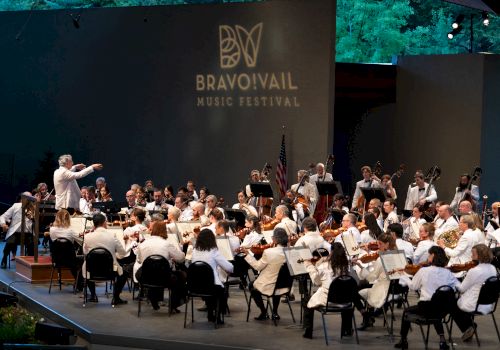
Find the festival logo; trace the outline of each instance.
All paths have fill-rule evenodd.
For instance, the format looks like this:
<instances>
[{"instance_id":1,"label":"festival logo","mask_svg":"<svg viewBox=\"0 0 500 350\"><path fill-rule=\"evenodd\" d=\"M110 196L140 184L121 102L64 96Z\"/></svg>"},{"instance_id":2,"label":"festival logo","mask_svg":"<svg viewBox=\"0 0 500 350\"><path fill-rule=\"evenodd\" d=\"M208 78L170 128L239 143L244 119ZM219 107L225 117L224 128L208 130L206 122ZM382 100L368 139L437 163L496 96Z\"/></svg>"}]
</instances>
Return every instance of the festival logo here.
<instances>
[{"instance_id":1,"label":"festival logo","mask_svg":"<svg viewBox=\"0 0 500 350\"><path fill-rule=\"evenodd\" d=\"M233 68L238 65L242 57L245 63L248 68L255 68L259 51L263 25L262 21L248 31L243 27L239 25L235 25L234 28L228 25L220 25L219 28L220 65L223 69Z\"/></svg>"}]
</instances>

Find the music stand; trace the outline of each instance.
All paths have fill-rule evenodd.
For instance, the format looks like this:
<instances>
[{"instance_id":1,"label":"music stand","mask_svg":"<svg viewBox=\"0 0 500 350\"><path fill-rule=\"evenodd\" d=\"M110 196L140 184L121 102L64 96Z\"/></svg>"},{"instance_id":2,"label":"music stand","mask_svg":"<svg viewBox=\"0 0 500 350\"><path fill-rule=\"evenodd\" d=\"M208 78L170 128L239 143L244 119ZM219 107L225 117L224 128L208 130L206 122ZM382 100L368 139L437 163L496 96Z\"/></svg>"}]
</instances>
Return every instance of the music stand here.
<instances>
[{"instance_id":1,"label":"music stand","mask_svg":"<svg viewBox=\"0 0 500 350\"><path fill-rule=\"evenodd\" d=\"M342 224L342 221L343 217L345 214L343 211L336 208L334 208L329 210L329 214L333 217L333 221L337 224Z\"/></svg>"},{"instance_id":2,"label":"music stand","mask_svg":"<svg viewBox=\"0 0 500 350\"><path fill-rule=\"evenodd\" d=\"M382 188L366 188L360 187L361 191L365 199L365 207L364 209L366 210L368 204L371 200L375 198L379 199L382 203L384 203L386 198Z\"/></svg>"},{"instance_id":3,"label":"music stand","mask_svg":"<svg viewBox=\"0 0 500 350\"><path fill-rule=\"evenodd\" d=\"M269 182L251 182L250 185L251 192L252 192L254 196L259 198L260 200L259 202L262 204L262 197L267 198L273 198L273 191ZM262 205L259 205L258 208L259 213L259 217L262 216L263 209Z\"/></svg>"},{"instance_id":4,"label":"music stand","mask_svg":"<svg viewBox=\"0 0 500 350\"><path fill-rule=\"evenodd\" d=\"M328 208L330 195L331 196L333 196L339 192L337 185L334 181L320 181L316 182L317 189L320 196L326 196L326 203L325 208Z\"/></svg>"},{"instance_id":5,"label":"music stand","mask_svg":"<svg viewBox=\"0 0 500 350\"><path fill-rule=\"evenodd\" d=\"M238 209L232 209L226 208L225 211L226 218L230 221L234 221L235 222L237 227L245 227L245 220L247 216L247 215L246 211Z\"/></svg>"},{"instance_id":6,"label":"music stand","mask_svg":"<svg viewBox=\"0 0 500 350\"><path fill-rule=\"evenodd\" d=\"M112 214L117 214L121 209L121 204L115 201L109 201L107 202L96 202L92 205L94 209L97 209L103 214L107 217L111 218Z\"/></svg>"}]
</instances>

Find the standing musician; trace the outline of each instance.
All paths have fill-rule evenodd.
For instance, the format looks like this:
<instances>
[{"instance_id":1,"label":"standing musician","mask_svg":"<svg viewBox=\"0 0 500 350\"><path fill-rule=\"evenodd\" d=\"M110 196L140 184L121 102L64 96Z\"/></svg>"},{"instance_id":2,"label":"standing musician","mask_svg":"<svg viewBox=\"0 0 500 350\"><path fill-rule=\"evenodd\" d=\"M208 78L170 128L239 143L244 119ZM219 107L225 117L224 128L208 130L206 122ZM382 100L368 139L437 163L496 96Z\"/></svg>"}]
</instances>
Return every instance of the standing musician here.
<instances>
[{"instance_id":1,"label":"standing musician","mask_svg":"<svg viewBox=\"0 0 500 350\"><path fill-rule=\"evenodd\" d=\"M464 342L471 339L475 332L474 324L469 314L475 311L477 302L483 283L489 278L497 275L496 267L491 264L493 255L490 249L485 244L479 244L472 247L472 261L478 262L478 265L469 270L461 284L457 287L461 295L457 302L457 307L452 313L453 319L463 333L462 338ZM478 311L483 314L487 314L493 310L494 304L488 305L479 305Z\"/></svg>"},{"instance_id":2,"label":"standing musician","mask_svg":"<svg viewBox=\"0 0 500 350\"><path fill-rule=\"evenodd\" d=\"M55 208L58 209L64 208L69 209L71 214L75 209L79 209L79 200L81 195L79 187L76 180L84 177L97 170L101 170L104 166L101 164L93 164L86 168L84 164L73 164L73 160L71 155L68 154L59 156L59 168L55 170L53 178L56 198L56 203Z\"/></svg>"},{"instance_id":3,"label":"standing musician","mask_svg":"<svg viewBox=\"0 0 500 350\"><path fill-rule=\"evenodd\" d=\"M280 228L284 229L288 236L291 236L297 234L297 226L296 222L289 218L289 209L284 205L278 205L280 206L276 207L275 214L275 219L279 221L279 223L275 226L275 230L276 228Z\"/></svg>"},{"instance_id":4,"label":"standing musician","mask_svg":"<svg viewBox=\"0 0 500 350\"><path fill-rule=\"evenodd\" d=\"M291 190L295 195L299 194L303 196L309 205L309 213L312 217L318 200L317 188L309 182L309 173L305 170L299 170L297 174L297 181L299 182L291 186Z\"/></svg>"},{"instance_id":5,"label":"standing musician","mask_svg":"<svg viewBox=\"0 0 500 350\"><path fill-rule=\"evenodd\" d=\"M249 250L243 247L243 250L246 255L245 259L252 268L259 271L259 275L255 281L251 283L249 287L254 301L257 306L260 310L260 315L254 318L259 321L268 320L267 310L262 298L262 294L271 295L275 292L275 287L280 269L286 261L283 248L287 246L288 242L288 234L283 228L275 228L272 237L275 247L266 249L263 252L261 259L257 260L251 255ZM272 320L279 320L278 309L280 302L280 296L273 296L272 309Z\"/></svg>"},{"instance_id":6,"label":"standing musician","mask_svg":"<svg viewBox=\"0 0 500 350\"><path fill-rule=\"evenodd\" d=\"M468 187L472 177L468 174L462 174L460 178L458 186L456 189L454 197L450 205L453 211L458 211L458 206L462 200L466 199L466 196L470 196L470 197L476 204L479 200L479 186L472 184L471 185L470 191Z\"/></svg>"},{"instance_id":7,"label":"standing musician","mask_svg":"<svg viewBox=\"0 0 500 350\"><path fill-rule=\"evenodd\" d=\"M314 185L319 181L324 182L329 182L333 181L333 177L331 173L325 172L325 165L322 163L317 163L315 168L316 170L316 174L312 175L309 180L310 183Z\"/></svg>"},{"instance_id":8,"label":"standing musician","mask_svg":"<svg viewBox=\"0 0 500 350\"><path fill-rule=\"evenodd\" d=\"M414 177L415 181L415 186L409 185L404 210L411 210L417 205L424 205L428 203L434 202L437 198L437 194L433 184L428 190L429 184L424 181L424 175L421 170L417 170ZM428 193L427 197L424 196Z\"/></svg>"},{"instance_id":9,"label":"standing musician","mask_svg":"<svg viewBox=\"0 0 500 350\"><path fill-rule=\"evenodd\" d=\"M449 270L445 268L448 262L446 255L442 248L438 247L431 247L428 252L429 256L428 261L432 266L420 268L411 281L407 276L403 276L399 279L399 283L404 286L408 286L412 290L420 291L420 298L418 304L410 307L405 310L403 315L400 334L401 334L401 339L399 343L395 344L394 348L404 349L408 349L407 335L410 328L410 322L407 316L413 314L431 317L434 315L434 310L435 306L430 302L433 294L440 286L447 285L454 288L460 284L453 274ZM449 347L446 342L442 323L439 321L433 324L437 333L440 337L440 350L447 350Z\"/></svg>"},{"instance_id":10,"label":"standing musician","mask_svg":"<svg viewBox=\"0 0 500 350\"><path fill-rule=\"evenodd\" d=\"M251 171L250 176L250 182L253 183L260 182L260 171L255 169ZM251 201L256 199L251 191L250 183L245 186L245 190L247 198L250 198ZM251 202L251 204L255 206L257 204Z\"/></svg>"},{"instance_id":11,"label":"standing musician","mask_svg":"<svg viewBox=\"0 0 500 350\"><path fill-rule=\"evenodd\" d=\"M391 224L395 223L399 223L399 219L395 210L395 203L394 199L388 199L384 202L383 207L384 212L386 215L386 217L384 221L384 231L387 231L388 226Z\"/></svg>"},{"instance_id":12,"label":"standing musician","mask_svg":"<svg viewBox=\"0 0 500 350\"><path fill-rule=\"evenodd\" d=\"M364 210L364 208L359 208L364 204L358 203L362 195L361 188L380 188L381 184L372 173L371 167L366 165L361 167L361 171L363 178L363 180L357 182L355 191L353 197L351 208L351 210L360 209Z\"/></svg>"},{"instance_id":13,"label":"standing musician","mask_svg":"<svg viewBox=\"0 0 500 350\"><path fill-rule=\"evenodd\" d=\"M430 248L437 245L434 241L435 228L432 223L423 223L419 230L420 241L418 243L413 255L413 264L419 264L424 263L428 261L428 253Z\"/></svg>"},{"instance_id":14,"label":"standing musician","mask_svg":"<svg viewBox=\"0 0 500 350\"><path fill-rule=\"evenodd\" d=\"M17 233L21 234L22 222L22 195L27 195L31 196L31 192L24 192L18 195L16 204L15 203L0 216L0 225L3 231L6 232L5 243L6 241L3 251L3 257L0 266L4 270L7 266L7 259L10 253L12 253L14 258L16 254L19 236L15 234ZM32 225L32 220L28 217L26 217L26 231L30 233ZM29 243L30 251L32 245Z\"/></svg>"},{"instance_id":15,"label":"standing musician","mask_svg":"<svg viewBox=\"0 0 500 350\"><path fill-rule=\"evenodd\" d=\"M252 215L256 216L258 215L257 211L253 205L247 204L248 199L245 194L245 191L241 190L237 192L237 195L238 203L235 203L232 207L232 209L238 209L243 210L245 211L247 215Z\"/></svg>"},{"instance_id":16,"label":"standing musician","mask_svg":"<svg viewBox=\"0 0 500 350\"><path fill-rule=\"evenodd\" d=\"M381 186L385 195L386 199L390 198L394 200L398 199L397 198L397 194L395 189L393 186L391 179L391 175L387 174L384 174L381 178Z\"/></svg>"}]
</instances>

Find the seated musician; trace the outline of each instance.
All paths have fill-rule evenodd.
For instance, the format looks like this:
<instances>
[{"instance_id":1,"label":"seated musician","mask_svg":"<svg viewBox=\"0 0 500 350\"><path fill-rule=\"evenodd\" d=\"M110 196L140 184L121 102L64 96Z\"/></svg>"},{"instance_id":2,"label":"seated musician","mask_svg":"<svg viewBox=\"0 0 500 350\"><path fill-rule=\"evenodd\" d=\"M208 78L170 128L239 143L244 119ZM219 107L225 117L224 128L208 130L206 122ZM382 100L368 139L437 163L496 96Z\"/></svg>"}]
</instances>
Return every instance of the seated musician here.
<instances>
[{"instance_id":1,"label":"seated musician","mask_svg":"<svg viewBox=\"0 0 500 350\"><path fill-rule=\"evenodd\" d=\"M175 199L173 187L170 185L168 185L164 187L163 194L165 201L165 203L169 204L173 206L175 203Z\"/></svg>"},{"instance_id":2,"label":"seated musician","mask_svg":"<svg viewBox=\"0 0 500 350\"><path fill-rule=\"evenodd\" d=\"M127 207L122 209L126 214L130 215L134 208L135 210L136 206L136 195L135 191L131 190L130 190L126 192L126 195Z\"/></svg>"},{"instance_id":3,"label":"seated musician","mask_svg":"<svg viewBox=\"0 0 500 350\"><path fill-rule=\"evenodd\" d=\"M249 215L245 220L245 227L249 229L249 232L245 236L240 246L243 248L251 248L253 245L261 243L263 236L261 232L261 225L258 216Z\"/></svg>"},{"instance_id":4,"label":"seated musician","mask_svg":"<svg viewBox=\"0 0 500 350\"><path fill-rule=\"evenodd\" d=\"M220 207L217 206L217 201L218 203L217 197L214 195L208 195L206 201L205 215L209 217L209 213L214 209L218 209L222 214L224 219L225 217L224 210Z\"/></svg>"},{"instance_id":5,"label":"seated musician","mask_svg":"<svg viewBox=\"0 0 500 350\"><path fill-rule=\"evenodd\" d=\"M376 219L376 216L371 212L367 212L364 216L364 222L367 228L367 229L363 231L360 233L361 237L361 242L362 244L366 244L370 242L377 241L378 237L383 233L382 229L380 228Z\"/></svg>"},{"instance_id":6,"label":"seated musician","mask_svg":"<svg viewBox=\"0 0 500 350\"><path fill-rule=\"evenodd\" d=\"M221 315L227 308L227 299L221 279L219 275L219 268L228 273L233 273L233 265L222 256L218 249L213 232L207 229L203 229L198 236L192 254L192 261L202 261L207 263L213 268L215 286L214 284L216 297L219 299L219 315L215 315L216 299L212 298L206 298L205 301L207 306L208 316L208 321L212 322L215 321L220 324L223 323Z\"/></svg>"},{"instance_id":7,"label":"seated musician","mask_svg":"<svg viewBox=\"0 0 500 350\"><path fill-rule=\"evenodd\" d=\"M380 308L384 305L390 285L390 281L388 280L382 264L381 258L379 256L370 268L361 264L359 260L353 258L353 263L360 267L360 271L358 274L360 280L365 280L372 285L371 288L366 288L359 291L360 296L366 301L367 306L367 310L361 310L363 317L363 322L358 329L363 331L374 324L373 312L373 308ZM390 234L384 233L378 237L379 252L382 252L397 249L394 238Z\"/></svg>"},{"instance_id":8,"label":"seated musician","mask_svg":"<svg viewBox=\"0 0 500 350\"><path fill-rule=\"evenodd\" d=\"M491 264L493 255L490 249L485 244L477 244L472 249L472 260L479 264L468 271L463 281L458 286L458 291L462 294L457 302L457 306L452 315L455 322L463 333L462 337L462 341L467 341L471 339L475 331L473 322L469 314L475 311L477 302L482 284L489 278L497 275L496 267ZM480 313L487 314L493 310L494 304L489 305L479 305L478 310Z\"/></svg>"},{"instance_id":9,"label":"seated musician","mask_svg":"<svg viewBox=\"0 0 500 350\"><path fill-rule=\"evenodd\" d=\"M413 262L414 256L414 248L411 242L403 240L403 226L398 223L393 223L388 226L387 233L390 233L393 237L395 241L398 250L403 250L406 258Z\"/></svg>"},{"instance_id":10,"label":"seated musician","mask_svg":"<svg viewBox=\"0 0 500 350\"><path fill-rule=\"evenodd\" d=\"M94 209L93 208L93 203L96 202L96 191L94 187L92 186L88 186L84 192L85 197L81 198L79 202L79 211L83 214L89 214L93 213Z\"/></svg>"},{"instance_id":11,"label":"seated musician","mask_svg":"<svg viewBox=\"0 0 500 350\"><path fill-rule=\"evenodd\" d=\"M381 178L381 187L387 199L391 199L396 200L397 198L397 194L395 189L393 186L391 179L391 175L387 174L384 174Z\"/></svg>"},{"instance_id":12,"label":"seated musician","mask_svg":"<svg viewBox=\"0 0 500 350\"><path fill-rule=\"evenodd\" d=\"M453 212L448 204L443 203L437 210L439 221L436 221L436 231L434 237L435 243L439 239L442 233L456 229L458 229L458 223L457 219L453 216Z\"/></svg>"},{"instance_id":13,"label":"seated musician","mask_svg":"<svg viewBox=\"0 0 500 350\"><path fill-rule=\"evenodd\" d=\"M263 300L262 294L269 295L273 295L272 309L272 319L277 320L281 318L278 314L278 309L280 302L280 296L274 296L275 287L280 269L286 261L283 249L288 243L288 233L282 228L275 228L273 234L273 242L277 247L265 249L260 260L256 260L248 249L243 249L246 254L245 260L249 263L252 268L259 271L259 275L255 281L250 285L250 289L252 297L260 311L260 315L254 319L260 321L269 319Z\"/></svg>"},{"instance_id":14,"label":"seated musician","mask_svg":"<svg viewBox=\"0 0 500 350\"><path fill-rule=\"evenodd\" d=\"M215 233L217 237L226 237L228 238L232 254L235 255L236 251L238 251L240 247L240 239L236 236L233 233L227 220L222 219L216 223L215 229Z\"/></svg>"},{"instance_id":15,"label":"seated musician","mask_svg":"<svg viewBox=\"0 0 500 350\"><path fill-rule=\"evenodd\" d=\"M246 196L244 191L240 190L237 194L238 203L235 203L232 207L232 209L238 209L243 210L245 211L247 215L251 215L258 216L257 209L256 211L255 207L247 203L248 198Z\"/></svg>"},{"instance_id":16,"label":"seated musician","mask_svg":"<svg viewBox=\"0 0 500 350\"><path fill-rule=\"evenodd\" d=\"M193 211L193 217L191 221L200 221L200 225L201 227L205 227L210 225L210 221L208 217L205 214L205 206L202 202L199 202L195 203L192 209Z\"/></svg>"},{"instance_id":17,"label":"seated musician","mask_svg":"<svg viewBox=\"0 0 500 350\"><path fill-rule=\"evenodd\" d=\"M320 258L315 265L310 261L304 261L305 266L313 283L319 287L315 293L310 298L307 302L307 306L304 307L304 327L305 331L303 335L304 338L312 339L314 315L314 309L320 306L325 306L327 302L330 285L334 279L342 275L350 275L357 280L357 275L350 267L348 259L343 246L339 243L333 243L331 246L331 252L329 256ZM341 331L342 336L352 336L352 310L346 310L341 313L342 320ZM358 309L364 309L359 296L353 301Z\"/></svg>"},{"instance_id":18,"label":"seated musician","mask_svg":"<svg viewBox=\"0 0 500 350\"><path fill-rule=\"evenodd\" d=\"M392 199L388 199L384 201L383 208L385 214L384 225L383 230L386 231L389 225L395 223L399 223L399 219L396 212L395 207L395 201Z\"/></svg>"},{"instance_id":19,"label":"seated musician","mask_svg":"<svg viewBox=\"0 0 500 350\"><path fill-rule=\"evenodd\" d=\"M377 188L381 187L380 181L374 178L372 172L371 167L365 165L361 169L363 180L357 182L356 185L355 194L354 192L351 208L353 210L357 209L361 203L358 203L359 199L362 195L361 188Z\"/></svg>"},{"instance_id":20,"label":"seated musician","mask_svg":"<svg viewBox=\"0 0 500 350\"><path fill-rule=\"evenodd\" d=\"M34 196L36 197L37 201L55 201L55 196L48 192L48 187L46 183L39 183L36 188Z\"/></svg>"},{"instance_id":21,"label":"seated musician","mask_svg":"<svg viewBox=\"0 0 500 350\"><path fill-rule=\"evenodd\" d=\"M485 228L486 236L487 241L491 242L490 247L495 247L500 243L493 233L500 228L500 223L499 212L500 202L494 202L491 206L491 214L492 214L491 218Z\"/></svg>"},{"instance_id":22,"label":"seated musician","mask_svg":"<svg viewBox=\"0 0 500 350\"><path fill-rule=\"evenodd\" d=\"M177 207L173 207L169 209L167 214L168 222L166 225L167 233L170 234L178 234L178 229L176 224L179 219L181 212Z\"/></svg>"},{"instance_id":23,"label":"seated musician","mask_svg":"<svg viewBox=\"0 0 500 350\"><path fill-rule=\"evenodd\" d=\"M199 199L198 193L196 192L196 188L195 184L193 180L188 180L186 186L186 187L188 191L188 196L192 198L193 198L194 201L198 201Z\"/></svg>"},{"instance_id":24,"label":"seated musician","mask_svg":"<svg viewBox=\"0 0 500 350\"><path fill-rule=\"evenodd\" d=\"M60 209L56 214L55 220L50 228L50 238L52 242L59 238L64 238L70 241L75 244L75 248L82 243L78 233L77 233L69 227L71 226L70 216L69 212L65 209ZM82 291L83 287L83 277L81 274L81 270L79 276L76 274L83 263L83 256L77 256L76 265L71 267L71 272L73 276L78 282L76 289L78 291Z\"/></svg>"},{"instance_id":25,"label":"seated musician","mask_svg":"<svg viewBox=\"0 0 500 350\"><path fill-rule=\"evenodd\" d=\"M475 225L473 217L470 215L462 215L459 224L459 228L462 233L457 243L455 248L446 247L446 243L443 239L439 239L437 243L441 248L443 248L447 255L450 259L449 264L462 264L472 260L472 247L480 243L485 243L479 241L478 237L475 231L476 226ZM455 276L460 277L464 275L464 272L460 272Z\"/></svg>"},{"instance_id":26,"label":"seated musician","mask_svg":"<svg viewBox=\"0 0 500 350\"><path fill-rule=\"evenodd\" d=\"M206 187L204 186L200 188L199 193L199 197L198 202L203 204L205 205L207 197L211 194L210 193L209 189Z\"/></svg>"},{"instance_id":27,"label":"seated musician","mask_svg":"<svg viewBox=\"0 0 500 350\"><path fill-rule=\"evenodd\" d=\"M9 253L13 253L13 258L15 258L17 249L18 241L20 237L22 226L22 210L21 195L32 195L28 192L23 193L18 195L16 203L15 203L0 216L0 225L3 231L6 232L5 243L6 241L3 251L3 256L0 267L4 270L7 266L7 260ZM30 232L32 225L32 221L28 216L26 219L26 230ZM30 250L33 251L33 244L28 244Z\"/></svg>"},{"instance_id":28,"label":"seated musician","mask_svg":"<svg viewBox=\"0 0 500 350\"><path fill-rule=\"evenodd\" d=\"M305 213L303 204L299 202L294 202L295 197L292 191L288 190L287 192L286 190L285 196L282 200L280 204L284 205L288 208L289 212L289 218L299 224L301 223L305 216Z\"/></svg>"},{"instance_id":29,"label":"seated musician","mask_svg":"<svg viewBox=\"0 0 500 350\"><path fill-rule=\"evenodd\" d=\"M313 215L319 197L316 186L311 184L309 181L309 173L305 170L299 170L297 174L297 181L299 182L291 186L291 191L295 194L299 194L303 196L309 205L309 215ZM302 180L304 184L300 185Z\"/></svg>"},{"instance_id":30,"label":"seated musician","mask_svg":"<svg viewBox=\"0 0 500 350\"><path fill-rule=\"evenodd\" d=\"M399 283L404 286L408 286L410 289L421 292L418 304L410 307L405 310L403 315L401 327L401 339L399 343L395 344L395 348L408 349L407 335L410 328L410 321L408 321L408 315L414 314L432 317L435 307L430 301L432 296L439 287L445 285L455 287L459 285L458 281L452 273L444 267L448 264L448 259L443 249L434 245L428 250L429 255L428 260L431 266L420 268L411 281L407 276L403 276L399 279ZM443 326L440 320L434 324L436 331L440 338L440 350L444 350L449 348L445 338Z\"/></svg>"},{"instance_id":31,"label":"seated musician","mask_svg":"<svg viewBox=\"0 0 500 350\"><path fill-rule=\"evenodd\" d=\"M331 246L320 234L318 230L317 224L315 219L311 217L306 217L302 223L305 234L299 238L295 244L295 246L299 247L303 246L308 247L311 252L313 252L321 248L325 249L330 253Z\"/></svg>"},{"instance_id":32,"label":"seated musician","mask_svg":"<svg viewBox=\"0 0 500 350\"><path fill-rule=\"evenodd\" d=\"M340 234L335 238L335 242L337 242L343 244L342 237L343 236L349 235L353 235L354 240L360 244L361 242L361 235L359 231L356 226L357 219L355 215L351 213L344 215L342 221L342 227L346 230Z\"/></svg>"},{"instance_id":33,"label":"seated musician","mask_svg":"<svg viewBox=\"0 0 500 350\"><path fill-rule=\"evenodd\" d=\"M106 181L104 177L98 177L95 182L96 194L96 200L97 202L101 202L101 193L100 191L102 187L106 186Z\"/></svg>"},{"instance_id":34,"label":"seated musician","mask_svg":"<svg viewBox=\"0 0 500 350\"><path fill-rule=\"evenodd\" d=\"M425 223L420 226L419 234L420 240L417 245L413 257L413 264L420 264L424 263L428 261L428 252L431 247L437 245L434 241L435 228L432 223Z\"/></svg>"},{"instance_id":35,"label":"seated musician","mask_svg":"<svg viewBox=\"0 0 500 350\"><path fill-rule=\"evenodd\" d=\"M419 235L420 227L427 221L421 217L424 215L423 207L416 205L412 211L412 216L404 221L403 220L404 234L405 238L409 241L419 241Z\"/></svg>"},{"instance_id":36,"label":"seated musician","mask_svg":"<svg viewBox=\"0 0 500 350\"><path fill-rule=\"evenodd\" d=\"M339 210L345 214L349 213L349 210L347 206L345 206L345 202L346 200L345 196L339 193L338 193L334 195L333 200L334 206L333 204L333 209L335 209Z\"/></svg>"},{"instance_id":37,"label":"seated musician","mask_svg":"<svg viewBox=\"0 0 500 350\"><path fill-rule=\"evenodd\" d=\"M155 222L152 227L151 233L151 237L146 240L138 246L137 254L137 258L133 267L133 274L135 281L140 281L141 270L143 262L151 255L160 255L164 257L172 264L172 261L178 263L184 262L185 256L178 246L171 245L166 241L167 235L166 226L161 222ZM171 292L171 307L174 312L178 312L177 307L181 305L181 300L185 297L184 289L184 284L186 280L186 274L182 271L174 271L175 278L170 281L174 283L169 285ZM160 309L159 302L163 300L163 290L155 289L148 289L148 297L154 310Z\"/></svg>"},{"instance_id":38,"label":"seated musician","mask_svg":"<svg viewBox=\"0 0 500 350\"><path fill-rule=\"evenodd\" d=\"M121 255L125 255L125 250L121 242L117 239L115 235L106 230L107 227L106 218L103 214L96 214L93 218L93 222L95 230L91 234L86 235L83 246L83 251L86 256L93 248L105 248L112 254L114 267L115 271L117 271L117 277L116 282L113 288L113 296L111 304L114 306L127 303L127 301L120 298L120 294L124 285L126 282L127 277L123 275L123 270L117 260L117 254ZM98 302L94 282L88 281L87 285L90 292L90 302ZM83 276L86 276L86 270L84 262L82 269Z\"/></svg>"},{"instance_id":39,"label":"seated musician","mask_svg":"<svg viewBox=\"0 0 500 350\"><path fill-rule=\"evenodd\" d=\"M211 210L208 216L210 223L211 224L205 228L209 229L212 233L216 234L216 227L218 222L224 219L222 212L217 208L215 208Z\"/></svg>"},{"instance_id":40,"label":"seated musician","mask_svg":"<svg viewBox=\"0 0 500 350\"><path fill-rule=\"evenodd\" d=\"M164 202L164 198L163 198L161 189L155 188L153 191L153 201L146 204L146 205L145 209L149 211L165 211L172 207L172 205L170 205Z\"/></svg>"},{"instance_id":41,"label":"seated musician","mask_svg":"<svg viewBox=\"0 0 500 350\"><path fill-rule=\"evenodd\" d=\"M176 207L181 210L181 214L179 218L179 221L190 221L193 217L193 212L192 208L188 205L188 197L184 195L177 195L175 199L175 207Z\"/></svg>"},{"instance_id":42,"label":"seated musician","mask_svg":"<svg viewBox=\"0 0 500 350\"><path fill-rule=\"evenodd\" d=\"M111 193L109 189L108 185L104 185L99 189L100 197L100 202L108 202L113 201L112 196L111 198Z\"/></svg>"},{"instance_id":43,"label":"seated musician","mask_svg":"<svg viewBox=\"0 0 500 350\"><path fill-rule=\"evenodd\" d=\"M138 187L136 190L136 206L144 208L147 204L147 195L146 191L142 187Z\"/></svg>"},{"instance_id":44,"label":"seated musician","mask_svg":"<svg viewBox=\"0 0 500 350\"><path fill-rule=\"evenodd\" d=\"M289 218L289 209L284 205L280 205L276 207L275 214L275 219L279 221L279 223L274 227L276 228L280 228L284 229L288 236L289 236L297 234L297 226L296 222Z\"/></svg>"}]
</instances>

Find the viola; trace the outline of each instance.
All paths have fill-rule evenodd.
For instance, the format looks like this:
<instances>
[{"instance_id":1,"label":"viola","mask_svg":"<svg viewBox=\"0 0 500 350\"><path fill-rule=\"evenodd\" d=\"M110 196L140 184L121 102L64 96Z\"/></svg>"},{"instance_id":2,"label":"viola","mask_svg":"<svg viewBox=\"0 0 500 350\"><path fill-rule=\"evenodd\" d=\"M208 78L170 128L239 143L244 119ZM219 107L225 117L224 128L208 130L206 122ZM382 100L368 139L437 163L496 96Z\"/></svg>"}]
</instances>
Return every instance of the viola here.
<instances>
[{"instance_id":1,"label":"viola","mask_svg":"<svg viewBox=\"0 0 500 350\"><path fill-rule=\"evenodd\" d=\"M358 258L359 261L366 264L374 261L378 259L379 258L379 254L378 252L374 252L372 253L366 254Z\"/></svg>"}]
</instances>

